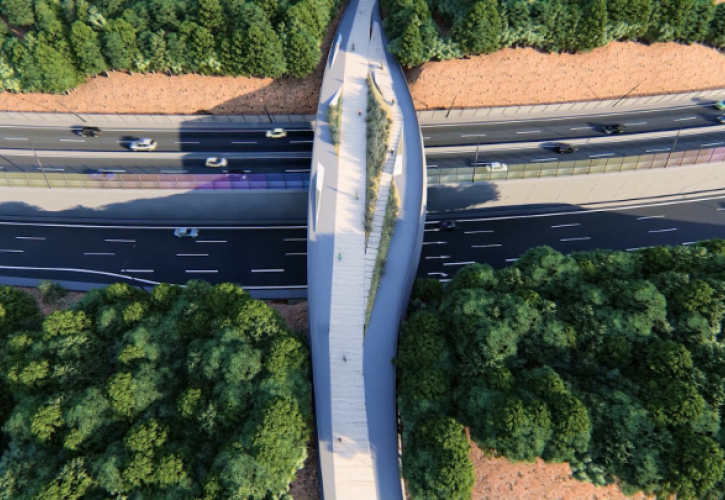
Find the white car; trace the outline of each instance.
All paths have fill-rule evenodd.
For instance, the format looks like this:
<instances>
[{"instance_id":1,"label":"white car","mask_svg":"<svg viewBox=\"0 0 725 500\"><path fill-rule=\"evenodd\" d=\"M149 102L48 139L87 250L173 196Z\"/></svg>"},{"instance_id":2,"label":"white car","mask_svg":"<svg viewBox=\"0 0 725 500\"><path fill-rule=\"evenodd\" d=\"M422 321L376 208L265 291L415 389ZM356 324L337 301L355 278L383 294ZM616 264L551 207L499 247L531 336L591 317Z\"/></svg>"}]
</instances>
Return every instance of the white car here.
<instances>
[{"instance_id":1,"label":"white car","mask_svg":"<svg viewBox=\"0 0 725 500\"><path fill-rule=\"evenodd\" d=\"M228 163L227 159L225 158L209 157L211 158L207 158L206 163L205 162L206 167L214 168L218 168L227 167Z\"/></svg>"},{"instance_id":2,"label":"white car","mask_svg":"<svg viewBox=\"0 0 725 500\"><path fill-rule=\"evenodd\" d=\"M471 165L476 168L482 168L487 171L494 173L499 172L507 172L508 168L507 164L498 162L488 162L482 163L472 163Z\"/></svg>"},{"instance_id":3,"label":"white car","mask_svg":"<svg viewBox=\"0 0 725 500\"><path fill-rule=\"evenodd\" d=\"M281 128L277 128L270 130L266 131L266 137L275 139L287 137L287 133L285 129Z\"/></svg>"},{"instance_id":4,"label":"white car","mask_svg":"<svg viewBox=\"0 0 725 500\"><path fill-rule=\"evenodd\" d=\"M148 138L143 138L137 140L130 143L130 149L134 151L153 151L157 148L157 143L155 140Z\"/></svg>"},{"instance_id":5,"label":"white car","mask_svg":"<svg viewBox=\"0 0 725 500\"><path fill-rule=\"evenodd\" d=\"M181 238L196 238L200 231L196 228L176 228L174 232L174 236Z\"/></svg>"}]
</instances>

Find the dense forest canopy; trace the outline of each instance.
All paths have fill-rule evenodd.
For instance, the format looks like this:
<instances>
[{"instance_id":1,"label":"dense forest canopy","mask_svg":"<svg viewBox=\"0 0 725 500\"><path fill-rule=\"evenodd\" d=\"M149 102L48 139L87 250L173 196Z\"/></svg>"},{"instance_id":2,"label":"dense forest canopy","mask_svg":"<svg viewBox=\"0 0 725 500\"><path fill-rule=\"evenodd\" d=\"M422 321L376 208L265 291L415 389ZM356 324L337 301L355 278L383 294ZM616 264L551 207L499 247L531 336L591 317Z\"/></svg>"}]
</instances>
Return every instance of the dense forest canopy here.
<instances>
[{"instance_id":1,"label":"dense forest canopy","mask_svg":"<svg viewBox=\"0 0 725 500\"><path fill-rule=\"evenodd\" d=\"M725 309L725 240L712 240L688 246L648 248L634 252L595 251L563 255L547 247L529 250L513 266L496 271L484 264L463 267L445 289L436 279L416 282L408 321L403 325L397 361L398 403L404 427L403 473L413 500L470 500L474 478L464 426L479 447L517 461L534 461L538 456L549 462L570 462L575 478L601 485L617 482L628 495L641 489L660 498L716 500L725 496L725 433L720 412L725 401L725 343L721 333Z\"/></svg>"},{"instance_id":2,"label":"dense forest canopy","mask_svg":"<svg viewBox=\"0 0 725 500\"><path fill-rule=\"evenodd\" d=\"M725 47L725 4L716 5L710 0L380 0L387 14L384 23L387 34L391 41L391 50L405 67L412 67L432 59L441 60L494 52L505 47L527 46L551 52L586 52L615 40L640 40L648 43L675 41L686 43L704 43L717 47Z\"/></svg>"},{"instance_id":3,"label":"dense forest canopy","mask_svg":"<svg viewBox=\"0 0 725 500\"><path fill-rule=\"evenodd\" d=\"M311 393L308 352L301 336L288 330L279 314L234 285L192 281L184 288L160 284L150 294L120 283L89 292L80 302L43 320L31 296L17 290L0 286L0 358L4 443L0 469L0 499L86 500L111 498L187 500L246 499L268 500L288 498L288 487L306 458L306 446L311 434Z\"/></svg>"},{"instance_id":4,"label":"dense forest canopy","mask_svg":"<svg viewBox=\"0 0 725 500\"><path fill-rule=\"evenodd\" d=\"M311 73L321 57L320 44L327 27L338 7L338 0L0 0L0 36L4 39L0 56L0 83L5 90L60 93L76 86L90 76L110 69L177 74L195 72L208 75L240 75L278 78L284 74L302 78Z\"/></svg>"}]
</instances>

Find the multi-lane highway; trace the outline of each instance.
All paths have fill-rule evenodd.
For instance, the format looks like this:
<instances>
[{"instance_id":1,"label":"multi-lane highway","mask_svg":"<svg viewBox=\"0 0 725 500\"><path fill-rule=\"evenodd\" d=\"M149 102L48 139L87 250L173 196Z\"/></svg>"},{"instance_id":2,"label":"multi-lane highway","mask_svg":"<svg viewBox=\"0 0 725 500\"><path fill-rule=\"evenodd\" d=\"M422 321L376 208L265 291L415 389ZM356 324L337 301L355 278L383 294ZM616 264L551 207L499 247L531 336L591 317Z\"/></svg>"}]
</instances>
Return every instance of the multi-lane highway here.
<instances>
[{"instance_id":1,"label":"multi-lane highway","mask_svg":"<svg viewBox=\"0 0 725 500\"><path fill-rule=\"evenodd\" d=\"M725 132L714 132L695 135L679 135L675 134L671 137L640 140L615 141L621 136L614 137L612 142L577 144L578 151L571 153L558 153L555 141L531 147L519 148L515 146L500 149L490 146L476 153L475 147L467 147L465 152L438 152L432 149L427 150L426 159L429 168L469 167L475 162L501 162L509 164L540 163L569 161L658 154L719 147L725 146Z\"/></svg>"},{"instance_id":2,"label":"multi-lane highway","mask_svg":"<svg viewBox=\"0 0 725 500\"><path fill-rule=\"evenodd\" d=\"M478 217L454 217L457 228L451 232L438 229L438 222L430 219L427 223L419 276L449 279L464 265L475 262L486 263L498 268L514 263L528 248L545 245L565 253L601 248L631 251L648 246L688 244L709 238L725 238L725 197L693 201L643 205L615 209L571 212L577 207L561 207L561 211L554 213L532 213L521 215Z\"/></svg>"},{"instance_id":3,"label":"multi-lane highway","mask_svg":"<svg viewBox=\"0 0 725 500\"><path fill-rule=\"evenodd\" d=\"M716 119L724 113L716 110L709 101L701 105L686 106L653 111L618 112L611 109L585 116L554 118L525 118L513 116L501 116L500 120L468 123L425 125L421 126L426 147L466 144L470 145L553 140L562 141L575 138L605 136L602 130L603 126L615 124L623 124L627 126L627 133L639 133L690 128L721 124Z\"/></svg>"},{"instance_id":4,"label":"multi-lane highway","mask_svg":"<svg viewBox=\"0 0 725 500\"><path fill-rule=\"evenodd\" d=\"M306 225L261 227L201 227L197 239L174 237L174 227L115 226L14 223L2 222L0 226L0 276L63 280L90 283L109 283L124 281L147 285L163 282L182 284L191 279L199 278L212 282L234 282L252 289L306 289Z\"/></svg>"},{"instance_id":5,"label":"multi-lane highway","mask_svg":"<svg viewBox=\"0 0 725 500\"><path fill-rule=\"evenodd\" d=\"M272 128L272 124L256 127L230 127L200 126L177 129L107 127L103 129L101 138L84 138L77 134L78 127L18 127L0 126L0 166L6 171L35 171L42 168L71 173L92 173L100 171L110 171L141 174L179 173L181 169L189 173L221 173L225 170L234 173L271 173L309 171L313 133L308 123L291 123L282 125L288 133L286 137L277 139L267 138L266 131ZM134 153L129 148L130 142L143 137L155 139L158 145L154 153ZM205 160L209 157L227 158L228 169L205 168Z\"/></svg>"}]
</instances>

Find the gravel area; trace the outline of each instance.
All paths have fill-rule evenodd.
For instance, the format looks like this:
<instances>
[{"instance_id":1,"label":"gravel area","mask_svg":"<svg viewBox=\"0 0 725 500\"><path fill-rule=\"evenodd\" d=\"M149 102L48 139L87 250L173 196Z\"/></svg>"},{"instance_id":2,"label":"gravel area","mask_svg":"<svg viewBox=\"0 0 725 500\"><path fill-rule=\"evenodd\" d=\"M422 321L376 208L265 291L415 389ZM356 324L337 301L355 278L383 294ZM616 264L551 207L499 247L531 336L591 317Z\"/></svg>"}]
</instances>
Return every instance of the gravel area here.
<instances>
[{"instance_id":1,"label":"gravel area","mask_svg":"<svg viewBox=\"0 0 725 500\"><path fill-rule=\"evenodd\" d=\"M700 45L683 45L675 43L661 43L650 45L633 42L615 42L586 54L549 54L529 48L504 49L493 54L443 62L429 62L406 73L417 110L480 107L550 103L619 98L629 93L630 97L720 88L725 87L725 55L720 51Z\"/></svg>"}]
</instances>

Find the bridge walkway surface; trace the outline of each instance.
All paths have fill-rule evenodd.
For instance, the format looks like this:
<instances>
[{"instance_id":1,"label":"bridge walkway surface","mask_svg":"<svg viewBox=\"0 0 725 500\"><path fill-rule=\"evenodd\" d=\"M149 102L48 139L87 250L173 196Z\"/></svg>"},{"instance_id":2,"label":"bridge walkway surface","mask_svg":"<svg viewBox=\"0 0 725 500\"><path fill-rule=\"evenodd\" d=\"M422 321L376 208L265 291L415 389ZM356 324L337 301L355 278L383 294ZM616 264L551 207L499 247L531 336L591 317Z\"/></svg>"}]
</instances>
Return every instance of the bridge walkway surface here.
<instances>
[{"instance_id":1,"label":"bridge walkway surface","mask_svg":"<svg viewBox=\"0 0 725 500\"><path fill-rule=\"evenodd\" d=\"M395 356L398 327L405 309L420 255L424 221L425 183L422 142L412 101L401 69L388 52L375 0L351 0L341 22L327 62L316 123L308 209L308 289L310 336L315 387L316 419L322 495L325 500L402 500L395 403L395 375L391 359ZM365 315L369 286L365 283L375 261L366 258L365 230L367 77L374 67L377 84L388 102L394 104L390 146L396 152L387 159L384 178L386 194L394 179L400 194L401 207L388 254L396 259L382 278L366 335ZM339 147L335 150L326 116L328 104L342 98ZM404 114L410 126L402 127ZM383 296L388 304L379 304Z\"/></svg>"}]
</instances>

